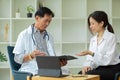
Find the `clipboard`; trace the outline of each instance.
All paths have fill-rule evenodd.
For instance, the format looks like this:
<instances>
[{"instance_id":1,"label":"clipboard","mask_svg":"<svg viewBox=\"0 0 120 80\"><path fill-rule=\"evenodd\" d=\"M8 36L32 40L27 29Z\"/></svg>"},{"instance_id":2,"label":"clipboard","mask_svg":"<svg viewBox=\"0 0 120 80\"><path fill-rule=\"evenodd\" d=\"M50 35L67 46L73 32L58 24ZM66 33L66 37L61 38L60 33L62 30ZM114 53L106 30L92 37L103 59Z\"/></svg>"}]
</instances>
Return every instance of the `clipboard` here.
<instances>
[{"instance_id":1,"label":"clipboard","mask_svg":"<svg viewBox=\"0 0 120 80\"><path fill-rule=\"evenodd\" d=\"M78 58L70 55L61 55L63 56L59 56L58 55L59 59L71 60L76 59Z\"/></svg>"}]
</instances>

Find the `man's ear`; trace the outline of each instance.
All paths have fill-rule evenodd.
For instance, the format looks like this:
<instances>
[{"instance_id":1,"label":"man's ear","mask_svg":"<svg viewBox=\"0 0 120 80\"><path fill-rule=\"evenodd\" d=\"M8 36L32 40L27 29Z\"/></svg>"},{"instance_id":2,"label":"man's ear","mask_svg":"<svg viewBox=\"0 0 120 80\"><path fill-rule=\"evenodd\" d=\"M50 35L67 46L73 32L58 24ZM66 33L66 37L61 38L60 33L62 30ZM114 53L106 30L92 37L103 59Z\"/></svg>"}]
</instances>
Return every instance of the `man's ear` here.
<instances>
[{"instance_id":1,"label":"man's ear","mask_svg":"<svg viewBox=\"0 0 120 80\"><path fill-rule=\"evenodd\" d=\"M36 16L35 19L37 20L41 18L42 17Z\"/></svg>"}]
</instances>

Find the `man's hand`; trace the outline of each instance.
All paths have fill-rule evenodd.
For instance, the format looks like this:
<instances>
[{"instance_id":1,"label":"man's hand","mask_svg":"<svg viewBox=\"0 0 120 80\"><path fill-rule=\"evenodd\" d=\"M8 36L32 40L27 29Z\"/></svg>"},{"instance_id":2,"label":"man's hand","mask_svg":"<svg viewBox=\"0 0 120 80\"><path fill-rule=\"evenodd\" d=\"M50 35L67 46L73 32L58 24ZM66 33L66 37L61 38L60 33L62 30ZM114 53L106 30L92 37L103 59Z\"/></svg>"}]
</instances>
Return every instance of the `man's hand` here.
<instances>
[{"instance_id":1,"label":"man's hand","mask_svg":"<svg viewBox=\"0 0 120 80\"><path fill-rule=\"evenodd\" d=\"M32 58L35 58L37 56L43 56L47 55L43 52L38 51L40 50L35 50L30 54Z\"/></svg>"},{"instance_id":2,"label":"man's hand","mask_svg":"<svg viewBox=\"0 0 120 80\"><path fill-rule=\"evenodd\" d=\"M37 56L43 56L47 55L43 52L38 51L40 50L34 50L32 53L25 55L23 61L26 62L31 60Z\"/></svg>"},{"instance_id":3,"label":"man's hand","mask_svg":"<svg viewBox=\"0 0 120 80\"><path fill-rule=\"evenodd\" d=\"M60 64L61 66L65 66L67 64L67 60L65 59L60 59Z\"/></svg>"}]
</instances>

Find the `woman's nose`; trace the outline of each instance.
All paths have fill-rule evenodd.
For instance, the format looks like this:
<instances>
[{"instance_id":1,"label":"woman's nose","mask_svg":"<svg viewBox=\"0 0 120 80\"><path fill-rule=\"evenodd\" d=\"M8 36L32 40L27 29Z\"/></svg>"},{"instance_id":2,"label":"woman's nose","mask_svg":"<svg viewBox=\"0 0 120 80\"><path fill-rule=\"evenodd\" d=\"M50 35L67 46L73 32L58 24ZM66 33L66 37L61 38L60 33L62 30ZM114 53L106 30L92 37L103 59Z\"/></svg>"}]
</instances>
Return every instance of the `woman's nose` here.
<instances>
[{"instance_id":1,"label":"woman's nose","mask_svg":"<svg viewBox=\"0 0 120 80\"><path fill-rule=\"evenodd\" d=\"M90 26L90 30L92 28L91 24Z\"/></svg>"}]
</instances>

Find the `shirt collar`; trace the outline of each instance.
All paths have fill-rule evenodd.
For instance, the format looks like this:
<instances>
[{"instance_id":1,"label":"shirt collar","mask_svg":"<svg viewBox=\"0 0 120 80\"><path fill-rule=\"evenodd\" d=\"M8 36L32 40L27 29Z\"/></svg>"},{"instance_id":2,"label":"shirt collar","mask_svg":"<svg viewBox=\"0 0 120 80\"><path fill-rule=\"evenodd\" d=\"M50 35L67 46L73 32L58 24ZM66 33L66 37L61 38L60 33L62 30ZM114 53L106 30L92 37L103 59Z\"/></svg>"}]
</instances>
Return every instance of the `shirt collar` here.
<instances>
[{"instance_id":1,"label":"shirt collar","mask_svg":"<svg viewBox=\"0 0 120 80\"><path fill-rule=\"evenodd\" d=\"M39 31L35 26L34 28L34 32L33 33L39 32ZM45 36L46 32L47 31L43 31L43 32L39 34L44 34Z\"/></svg>"},{"instance_id":2,"label":"shirt collar","mask_svg":"<svg viewBox=\"0 0 120 80\"><path fill-rule=\"evenodd\" d=\"M103 39L101 40L106 39L108 38L108 34L109 32L106 28L103 34L102 38ZM94 41L97 40L97 35L99 34L96 34L93 38Z\"/></svg>"},{"instance_id":3,"label":"shirt collar","mask_svg":"<svg viewBox=\"0 0 120 80\"><path fill-rule=\"evenodd\" d=\"M34 32L33 33L39 32L39 31L35 26L34 28Z\"/></svg>"},{"instance_id":4,"label":"shirt collar","mask_svg":"<svg viewBox=\"0 0 120 80\"><path fill-rule=\"evenodd\" d=\"M103 39L107 39L108 37L109 30L108 32L107 28L104 32L103 37Z\"/></svg>"}]
</instances>

